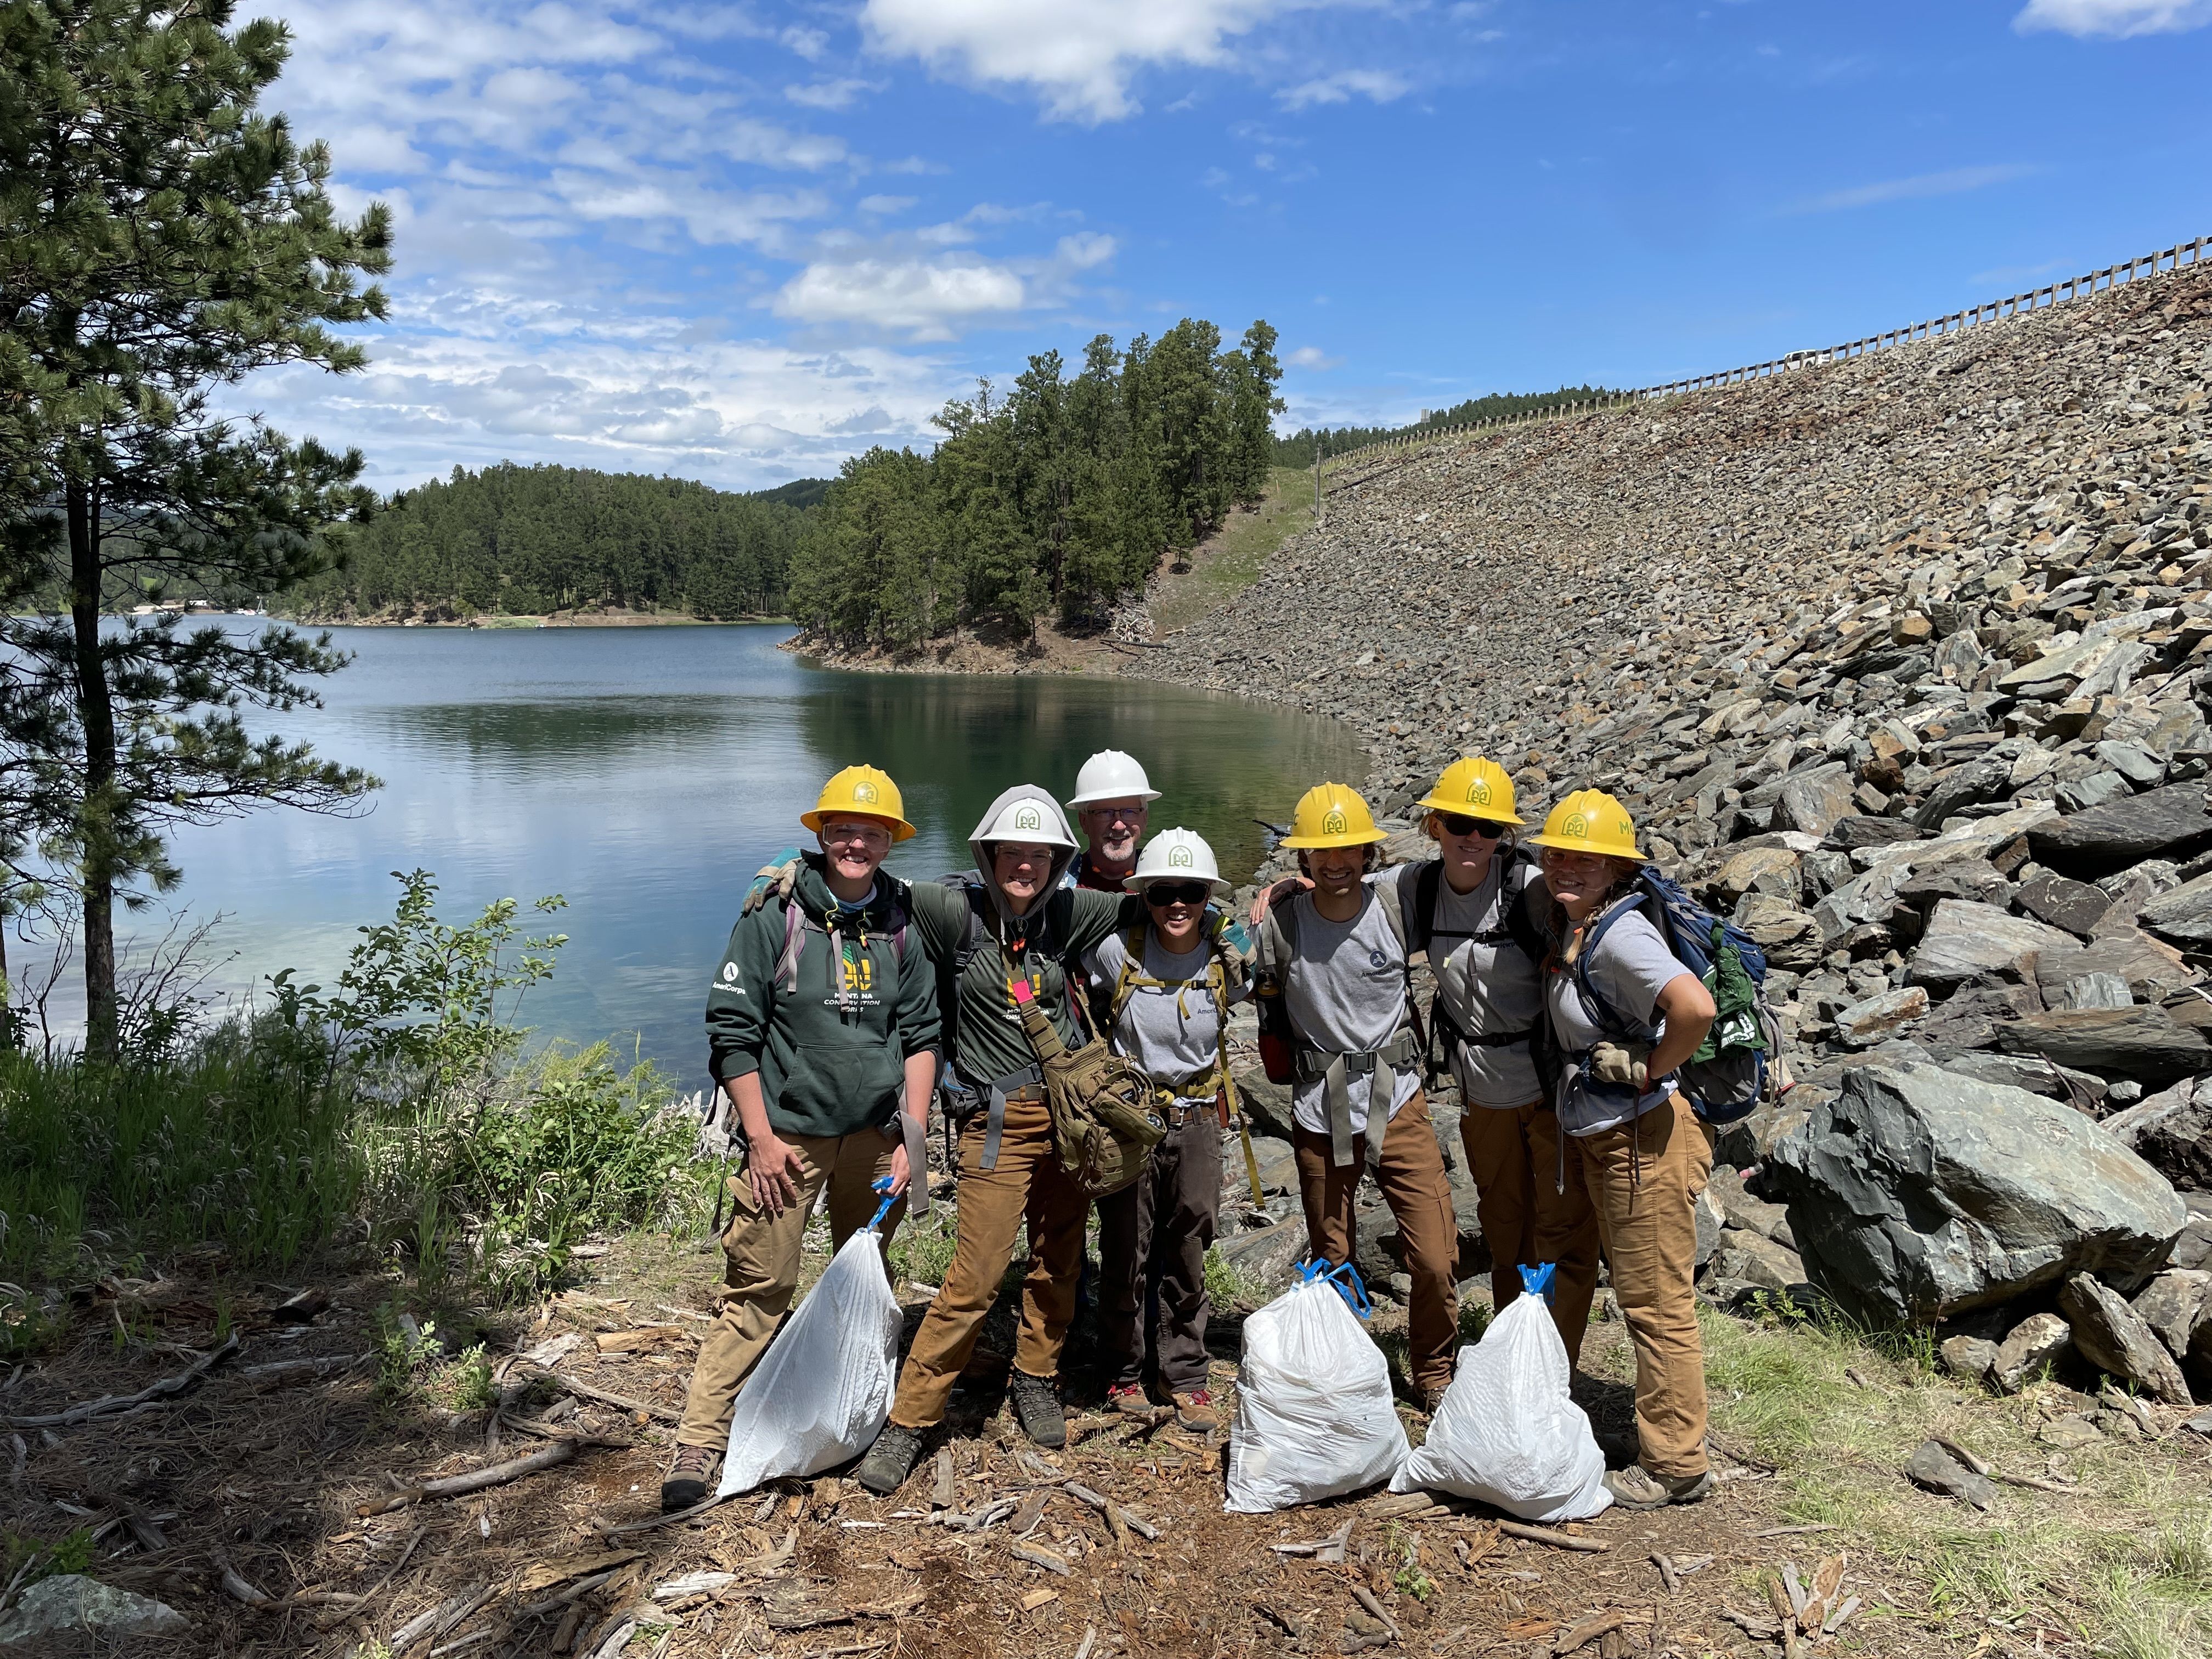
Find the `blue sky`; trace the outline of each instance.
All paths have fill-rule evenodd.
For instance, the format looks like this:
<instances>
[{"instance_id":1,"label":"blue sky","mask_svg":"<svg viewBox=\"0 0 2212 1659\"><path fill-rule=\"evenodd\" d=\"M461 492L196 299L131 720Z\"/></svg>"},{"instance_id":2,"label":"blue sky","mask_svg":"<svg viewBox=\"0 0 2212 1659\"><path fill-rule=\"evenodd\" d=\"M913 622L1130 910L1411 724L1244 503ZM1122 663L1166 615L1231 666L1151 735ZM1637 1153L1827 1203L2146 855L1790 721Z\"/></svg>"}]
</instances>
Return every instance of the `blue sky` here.
<instances>
[{"instance_id":1,"label":"blue sky","mask_svg":"<svg viewBox=\"0 0 2212 1659\"><path fill-rule=\"evenodd\" d=\"M1591 380L1626 386L1752 362L1913 320L2212 232L2212 0L858 0L841 4L601 4L599 0L321 0L286 13L297 44L273 100L332 149L342 199L391 203L399 222L392 323L367 331L373 368L345 381L290 370L252 382L243 400L288 431L363 447L380 488L507 459L671 473L744 489L826 471L870 443L928 443L930 414L981 374L1006 378L1033 352L1211 317L1232 337L1256 315L1281 330L1289 425L1398 421L1469 396Z\"/></svg>"}]
</instances>

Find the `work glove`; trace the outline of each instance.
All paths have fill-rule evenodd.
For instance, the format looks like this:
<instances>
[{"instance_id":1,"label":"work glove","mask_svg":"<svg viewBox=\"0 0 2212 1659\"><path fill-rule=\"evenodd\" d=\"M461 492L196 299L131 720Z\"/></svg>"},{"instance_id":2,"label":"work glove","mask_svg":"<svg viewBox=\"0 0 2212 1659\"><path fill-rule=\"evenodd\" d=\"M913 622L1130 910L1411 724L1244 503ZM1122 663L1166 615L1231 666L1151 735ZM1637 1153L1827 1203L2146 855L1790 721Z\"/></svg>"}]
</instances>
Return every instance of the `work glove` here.
<instances>
[{"instance_id":1,"label":"work glove","mask_svg":"<svg viewBox=\"0 0 2212 1659\"><path fill-rule=\"evenodd\" d=\"M1592 1049L1589 1070L1589 1078L1599 1084L1636 1090L1639 1094L1648 1090L1648 1059L1651 1048L1645 1044L1623 1045L1601 1042Z\"/></svg>"},{"instance_id":2,"label":"work glove","mask_svg":"<svg viewBox=\"0 0 2212 1659\"><path fill-rule=\"evenodd\" d=\"M743 907L743 914L750 915L765 904L772 895L787 901L794 890L801 866L801 860L794 854L786 861L765 865L755 874Z\"/></svg>"}]
</instances>

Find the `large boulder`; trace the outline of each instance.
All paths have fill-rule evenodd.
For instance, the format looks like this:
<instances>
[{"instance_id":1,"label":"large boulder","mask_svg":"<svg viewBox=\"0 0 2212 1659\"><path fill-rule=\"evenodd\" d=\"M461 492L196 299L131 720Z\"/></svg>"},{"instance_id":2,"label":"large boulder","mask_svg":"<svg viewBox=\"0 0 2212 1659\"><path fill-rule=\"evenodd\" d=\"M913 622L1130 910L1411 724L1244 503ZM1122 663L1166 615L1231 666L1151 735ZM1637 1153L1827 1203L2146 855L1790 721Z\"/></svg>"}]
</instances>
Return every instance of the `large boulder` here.
<instances>
[{"instance_id":1,"label":"large boulder","mask_svg":"<svg viewBox=\"0 0 2212 1659\"><path fill-rule=\"evenodd\" d=\"M2200 949L2212 940L2212 873L2207 873L2150 899L2136 914L2141 926L2160 937Z\"/></svg>"},{"instance_id":2,"label":"large boulder","mask_svg":"<svg viewBox=\"0 0 2212 1659\"><path fill-rule=\"evenodd\" d=\"M2212 844L2212 813L2208 813L2206 786L2192 783L2171 786L2117 799L2028 830L2031 853L2038 862L2061 873L2079 878L2107 874L2153 857L2183 858Z\"/></svg>"},{"instance_id":3,"label":"large boulder","mask_svg":"<svg viewBox=\"0 0 2212 1659\"><path fill-rule=\"evenodd\" d=\"M2069 1279L2060 1295L2060 1307L2071 1323L2074 1346L2084 1358L2119 1380L2143 1389L2172 1403L2185 1406L2194 1403L2181 1366L2147 1323L2117 1292L2088 1273L2080 1273Z\"/></svg>"},{"instance_id":4,"label":"large boulder","mask_svg":"<svg viewBox=\"0 0 2212 1659\"><path fill-rule=\"evenodd\" d=\"M2209 1298L2212 1298L2212 1273L2171 1267L2157 1275L2132 1304L2135 1311L2178 1360L2186 1357L2196 1328L2204 1316Z\"/></svg>"},{"instance_id":5,"label":"large boulder","mask_svg":"<svg viewBox=\"0 0 2212 1659\"><path fill-rule=\"evenodd\" d=\"M1799 830L1816 836L1826 836L1838 822L1854 813L1853 783L1848 769L1841 763L1823 763L1790 776L1782 785L1774 805L1774 829Z\"/></svg>"},{"instance_id":6,"label":"large boulder","mask_svg":"<svg viewBox=\"0 0 2212 1659\"><path fill-rule=\"evenodd\" d=\"M2212 1190L2212 1078L2179 1082L2122 1110L2105 1121L2107 1131L2182 1189Z\"/></svg>"},{"instance_id":7,"label":"large boulder","mask_svg":"<svg viewBox=\"0 0 2212 1659\"><path fill-rule=\"evenodd\" d=\"M2212 1042L2193 1025L2178 1020L2161 1006L2137 1006L2124 1009L2065 1009L2027 1016L1997 1028L1997 1046L2014 1054L2043 1056L2059 1065L2105 1075L2161 1085L2212 1069Z\"/></svg>"},{"instance_id":8,"label":"large boulder","mask_svg":"<svg viewBox=\"0 0 2212 1659\"><path fill-rule=\"evenodd\" d=\"M2083 946L2068 933L2027 916L2015 915L1994 905L1947 897L1936 902L1907 974L1913 983L1942 989L1984 976L2032 977L2045 960L2078 957Z\"/></svg>"},{"instance_id":9,"label":"large boulder","mask_svg":"<svg viewBox=\"0 0 2212 1659\"><path fill-rule=\"evenodd\" d=\"M1814 1284L1843 1306L1875 1322L1936 1322L2088 1270L2138 1282L2157 1268L2188 1215L2169 1182L2081 1113L2025 1091L1978 1081L1925 1064L1856 1066L1844 1076L1839 1096L1814 1108L1806 1126L1778 1143L1768 1158L1767 1192L1789 1204L1790 1230Z\"/></svg>"}]
</instances>

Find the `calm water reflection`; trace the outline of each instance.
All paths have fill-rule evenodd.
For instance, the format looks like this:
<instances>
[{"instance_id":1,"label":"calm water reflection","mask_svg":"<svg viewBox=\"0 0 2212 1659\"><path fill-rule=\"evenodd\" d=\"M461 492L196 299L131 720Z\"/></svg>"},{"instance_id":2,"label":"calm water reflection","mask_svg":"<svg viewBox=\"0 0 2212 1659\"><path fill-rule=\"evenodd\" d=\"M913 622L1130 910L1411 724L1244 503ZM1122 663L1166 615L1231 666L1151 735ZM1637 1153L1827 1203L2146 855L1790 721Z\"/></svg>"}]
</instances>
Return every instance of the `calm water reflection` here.
<instances>
[{"instance_id":1,"label":"calm water reflection","mask_svg":"<svg viewBox=\"0 0 2212 1659\"><path fill-rule=\"evenodd\" d=\"M623 1032L688 1083L702 1070L699 1018L708 975L748 878L768 854L802 836L795 822L830 770L858 760L881 765L900 782L920 835L898 850L891 867L921 879L968 863L963 838L992 796L1012 781L1033 781L1064 795L1087 754L1113 745L1138 755L1163 793L1153 826L1184 823L1207 836L1233 876L1247 874L1262 853L1255 813L1282 821L1301 790L1323 775L1358 777L1364 763L1346 729L1254 702L1131 681L853 674L816 670L775 648L787 628L744 626L650 629L336 630L358 661L329 684L327 709L298 717L289 729L386 780L365 816L342 821L278 811L179 837L184 902L196 916L224 912L223 948L240 951L221 982L241 989L281 965L325 975L340 963L358 926L389 915L395 871L421 866L438 873L448 919L503 896L567 895L559 927L571 936L553 981L533 993L525 1016L544 1030L581 1038Z\"/></svg>"}]
</instances>

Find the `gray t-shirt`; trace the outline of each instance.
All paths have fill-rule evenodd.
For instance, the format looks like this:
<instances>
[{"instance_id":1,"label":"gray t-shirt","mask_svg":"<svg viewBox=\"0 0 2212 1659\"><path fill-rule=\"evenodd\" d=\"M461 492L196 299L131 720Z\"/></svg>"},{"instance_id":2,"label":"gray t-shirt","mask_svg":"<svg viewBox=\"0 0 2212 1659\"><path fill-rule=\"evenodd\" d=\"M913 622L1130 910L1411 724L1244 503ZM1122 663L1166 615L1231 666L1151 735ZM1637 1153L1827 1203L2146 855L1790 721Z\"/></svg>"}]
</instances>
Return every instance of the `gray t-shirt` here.
<instances>
[{"instance_id":1,"label":"gray t-shirt","mask_svg":"<svg viewBox=\"0 0 2212 1659\"><path fill-rule=\"evenodd\" d=\"M1484 882L1468 895L1456 893L1447 878L1438 877L1429 955L1444 1008L1461 1030L1471 1036L1532 1031L1544 1008L1539 967L1510 939L1495 944L1477 943L1478 937L1501 932L1505 915L1535 875L1532 866L1514 864L1509 889L1507 860L1495 856ZM1517 1108L1541 1099L1543 1093L1528 1038L1509 1044L1459 1043L1452 1059L1463 1101L1492 1109Z\"/></svg>"},{"instance_id":2,"label":"gray t-shirt","mask_svg":"<svg viewBox=\"0 0 2212 1659\"><path fill-rule=\"evenodd\" d=\"M1156 1084L1170 1090L1199 1077L1214 1065L1219 1052L1219 1018L1206 980L1212 954L1203 942L1189 952L1172 953L1164 947L1157 932L1146 928L1143 966L1144 977L1164 984L1137 983L1109 1038L1110 1048L1136 1063ZM1085 955L1084 964L1094 985L1108 988L1116 985L1128 957L1125 936L1116 933ZM1233 1006L1249 994L1249 982L1229 985L1226 1000ZM1212 1097L1177 1095L1178 1102L1198 1102Z\"/></svg>"},{"instance_id":3,"label":"gray t-shirt","mask_svg":"<svg viewBox=\"0 0 2212 1659\"><path fill-rule=\"evenodd\" d=\"M1656 928L1639 908L1628 912L1612 923L1589 963L1589 977L1614 1015L1648 1031L1648 1037L1629 1033L1629 1039L1658 1043L1664 1036L1664 1022L1658 1013L1657 999L1667 985L1689 970L1671 953ZM1650 1079L1648 1091L1639 1097L1590 1085L1586 1102L1570 1098L1577 1085L1577 1069L1571 1064L1563 1073L1559 1105L1563 1127L1571 1133L1588 1133L1640 1115L1668 1100L1674 1087L1672 1076ZM1608 1033L1599 1009L1585 1002L1572 968L1565 965L1549 980L1548 1004L1553 1031L1561 1051L1571 1060L1602 1042L1625 1040L1619 1033Z\"/></svg>"},{"instance_id":4,"label":"gray t-shirt","mask_svg":"<svg viewBox=\"0 0 2212 1659\"><path fill-rule=\"evenodd\" d=\"M1368 878L1362 909L1350 922L1331 922L1317 912L1310 892L1301 892L1286 902L1296 908L1296 955L1286 981L1285 1007L1292 1026L1304 1041L1328 1053L1368 1053L1388 1043L1402 1023L1406 1003L1406 955L1382 907L1396 902L1395 892L1378 892L1375 884L1392 872ZM1322 1079L1295 1085L1292 1112L1298 1126L1317 1133L1329 1132ZM1364 1073L1349 1078L1346 1088L1353 1133L1365 1133L1371 1079ZM1419 1062L1398 1071L1389 1116L1410 1101L1421 1087Z\"/></svg>"}]
</instances>

